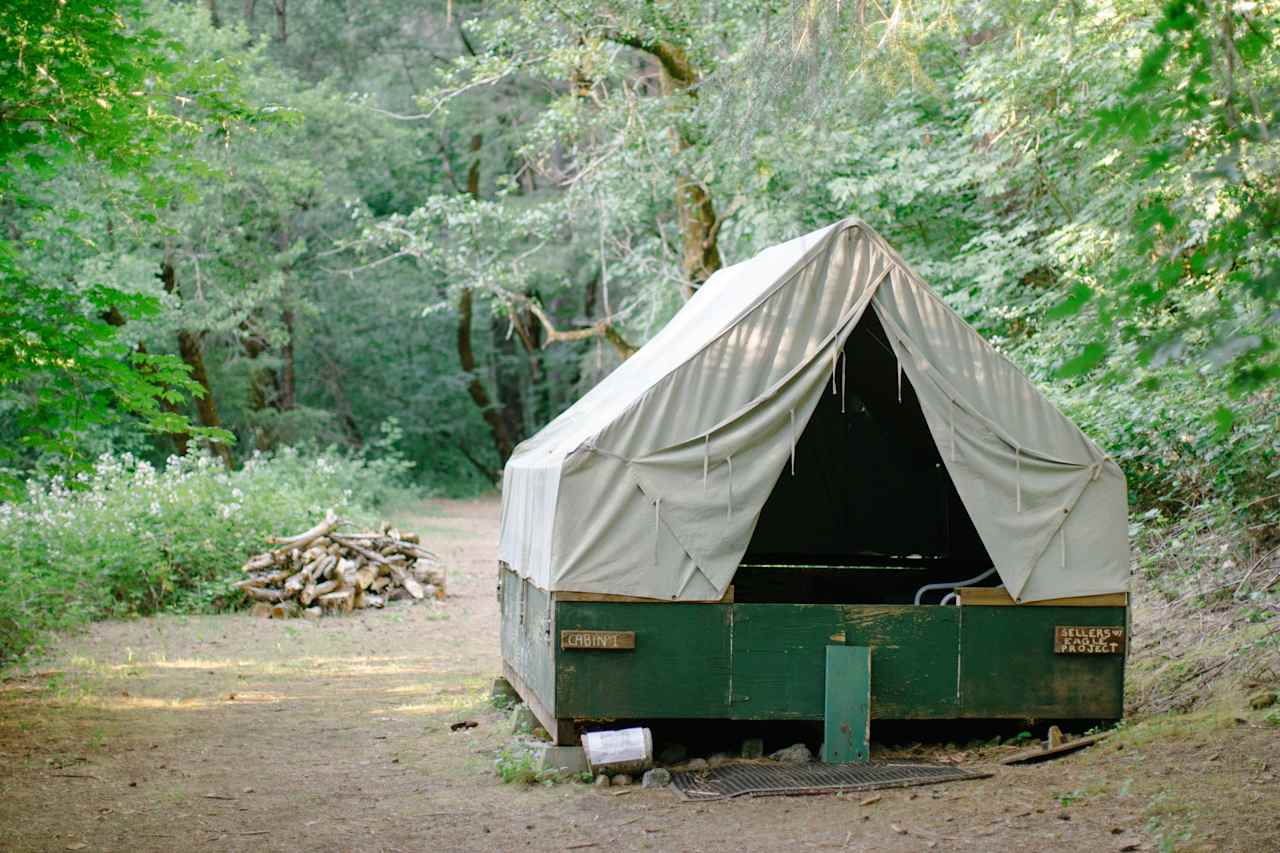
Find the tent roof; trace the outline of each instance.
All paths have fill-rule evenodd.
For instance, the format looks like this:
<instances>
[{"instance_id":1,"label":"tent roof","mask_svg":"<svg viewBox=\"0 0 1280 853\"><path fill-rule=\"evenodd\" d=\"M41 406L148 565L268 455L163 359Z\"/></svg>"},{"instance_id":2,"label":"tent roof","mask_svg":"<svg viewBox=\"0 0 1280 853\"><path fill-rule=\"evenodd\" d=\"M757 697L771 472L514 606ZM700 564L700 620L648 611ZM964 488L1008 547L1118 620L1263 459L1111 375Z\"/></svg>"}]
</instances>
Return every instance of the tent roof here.
<instances>
[{"instance_id":1,"label":"tent roof","mask_svg":"<svg viewBox=\"0 0 1280 853\"><path fill-rule=\"evenodd\" d=\"M542 588L687 600L718 599L731 581L765 502L840 360L844 341L870 307L889 336L902 374L918 394L922 412L958 492L1011 595L1023 601L1126 590L1128 551L1124 481L1119 469L1008 362L942 302L874 231L857 219L848 219L771 248L714 274L658 335L544 429L516 449L504 472L500 559ZM856 386L858 365L841 366Z\"/></svg>"}]
</instances>

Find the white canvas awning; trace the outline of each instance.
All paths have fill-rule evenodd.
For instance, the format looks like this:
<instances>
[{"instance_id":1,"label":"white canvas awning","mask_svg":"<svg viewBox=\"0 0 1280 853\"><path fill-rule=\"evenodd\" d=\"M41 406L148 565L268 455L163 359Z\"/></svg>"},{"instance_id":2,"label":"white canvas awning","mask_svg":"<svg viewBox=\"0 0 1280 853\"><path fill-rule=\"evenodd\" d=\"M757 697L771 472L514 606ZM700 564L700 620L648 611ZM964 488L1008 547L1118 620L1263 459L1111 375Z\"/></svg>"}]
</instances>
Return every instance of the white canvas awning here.
<instances>
[{"instance_id":1,"label":"white canvas awning","mask_svg":"<svg viewBox=\"0 0 1280 853\"><path fill-rule=\"evenodd\" d=\"M731 583L763 507L833 374L845 341L870 307L896 353L903 379L911 384L947 471L1009 594L1021 601L1126 591L1129 565L1125 484L1121 470L1016 369L946 305L871 228L854 218L774 247L713 275L659 334L547 427L518 447L505 468L499 559L543 589L617 594L669 600L717 600ZM844 365L851 386L857 386L857 365Z\"/></svg>"}]
</instances>

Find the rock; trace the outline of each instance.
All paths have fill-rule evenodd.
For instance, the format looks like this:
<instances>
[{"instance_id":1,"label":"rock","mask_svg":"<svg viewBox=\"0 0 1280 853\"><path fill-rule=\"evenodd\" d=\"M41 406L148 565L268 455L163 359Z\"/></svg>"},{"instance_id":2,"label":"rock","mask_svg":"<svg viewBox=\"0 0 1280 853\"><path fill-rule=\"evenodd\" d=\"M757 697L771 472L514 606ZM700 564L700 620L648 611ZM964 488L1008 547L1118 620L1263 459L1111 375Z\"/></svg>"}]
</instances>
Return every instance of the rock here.
<instances>
[{"instance_id":1,"label":"rock","mask_svg":"<svg viewBox=\"0 0 1280 853\"><path fill-rule=\"evenodd\" d=\"M504 677L499 676L494 679L490 693L490 702L497 708L504 709L520 703L521 700L517 691Z\"/></svg>"},{"instance_id":2,"label":"rock","mask_svg":"<svg viewBox=\"0 0 1280 853\"><path fill-rule=\"evenodd\" d=\"M1065 739L1063 734L1058 726L1053 725L1049 727L1047 737L1047 745L1049 749L1057 748L1065 743Z\"/></svg>"},{"instance_id":3,"label":"rock","mask_svg":"<svg viewBox=\"0 0 1280 853\"><path fill-rule=\"evenodd\" d=\"M664 746L662 750L657 754L657 759L660 764L669 765L677 764L685 760L687 753L687 749L683 744L675 743L671 743Z\"/></svg>"},{"instance_id":4,"label":"rock","mask_svg":"<svg viewBox=\"0 0 1280 853\"><path fill-rule=\"evenodd\" d=\"M1260 710L1270 707L1277 703L1277 693L1270 691L1263 691L1249 698L1248 704L1251 709Z\"/></svg>"},{"instance_id":5,"label":"rock","mask_svg":"<svg viewBox=\"0 0 1280 853\"><path fill-rule=\"evenodd\" d=\"M513 707L510 717L510 724L512 732L516 734L529 734L542 726L527 704L519 703Z\"/></svg>"},{"instance_id":6,"label":"rock","mask_svg":"<svg viewBox=\"0 0 1280 853\"><path fill-rule=\"evenodd\" d=\"M748 738L743 742L740 754L743 759L753 759L763 757L764 740L760 738Z\"/></svg>"},{"instance_id":7,"label":"rock","mask_svg":"<svg viewBox=\"0 0 1280 853\"><path fill-rule=\"evenodd\" d=\"M721 766L730 760L730 756L725 753L715 753L707 759L707 763L710 768L715 768Z\"/></svg>"},{"instance_id":8,"label":"rock","mask_svg":"<svg viewBox=\"0 0 1280 853\"><path fill-rule=\"evenodd\" d=\"M689 772L698 772L707 770L709 766L707 761L703 758L697 757L689 761L686 766L686 770Z\"/></svg>"},{"instance_id":9,"label":"rock","mask_svg":"<svg viewBox=\"0 0 1280 853\"><path fill-rule=\"evenodd\" d=\"M606 774L602 773L595 777L594 784L595 787L608 787L610 784L610 779Z\"/></svg>"},{"instance_id":10,"label":"rock","mask_svg":"<svg viewBox=\"0 0 1280 853\"><path fill-rule=\"evenodd\" d=\"M633 782L632 776L626 774L619 774L612 777L611 782L611 786L622 787L630 786Z\"/></svg>"},{"instance_id":11,"label":"rock","mask_svg":"<svg viewBox=\"0 0 1280 853\"><path fill-rule=\"evenodd\" d=\"M769 757L773 760L784 763L797 764L806 764L812 762L812 754L806 745L802 743L798 743L773 753Z\"/></svg>"},{"instance_id":12,"label":"rock","mask_svg":"<svg viewBox=\"0 0 1280 853\"><path fill-rule=\"evenodd\" d=\"M661 768L656 768L650 770L645 773L642 779L642 788L662 788L671 785L671 775L668 770Z\"/></svg>"}]
</instances>

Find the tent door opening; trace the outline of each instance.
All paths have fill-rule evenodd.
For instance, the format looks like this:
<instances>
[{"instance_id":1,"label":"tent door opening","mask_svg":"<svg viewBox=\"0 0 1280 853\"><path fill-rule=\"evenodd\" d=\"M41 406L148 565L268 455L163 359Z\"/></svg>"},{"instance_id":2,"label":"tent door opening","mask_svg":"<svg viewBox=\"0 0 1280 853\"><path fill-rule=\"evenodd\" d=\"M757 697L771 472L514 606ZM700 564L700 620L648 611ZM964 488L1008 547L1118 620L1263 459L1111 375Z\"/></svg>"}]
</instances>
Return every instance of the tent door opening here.
<instances>
[{"instance_id":1,"label":"tent door opening","mask_svg":"<svg viewBox=\"0 0 1280 853\"><path fill-rule=\"evenodd\" d=\"M899 375L896 357L874 309L870 306L846 341L835 381L828 384L812 417L797 440L794 474L785 466L767 501L734 580L735 599L743 602L911 604L918 589L926 584L967 580L991 568L991 560L947 472L909 380ZM945 592L927 594L923 604L937 604ZM994 574L980 585L999 585Z\"/></svg>"}]
</instances>

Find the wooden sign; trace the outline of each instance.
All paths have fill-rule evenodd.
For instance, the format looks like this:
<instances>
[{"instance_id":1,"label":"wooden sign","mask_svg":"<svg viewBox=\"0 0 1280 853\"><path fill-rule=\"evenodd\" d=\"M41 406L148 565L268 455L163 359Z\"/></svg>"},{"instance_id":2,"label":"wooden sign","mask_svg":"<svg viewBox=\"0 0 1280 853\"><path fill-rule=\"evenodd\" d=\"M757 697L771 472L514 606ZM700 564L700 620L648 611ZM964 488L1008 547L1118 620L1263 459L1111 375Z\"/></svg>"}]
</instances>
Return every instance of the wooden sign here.
<instances>
[{"instance_id":1,"label":"wooden sign","mask_svg":"<svg viewBox=\"0 0 1280 853\"><path fill-rule=\"evenodd\" d=\"M1092 626L1055 626L1054 649L1055 654L1123 654L1125 647L1125 629L1120 627Z\"/></svg>"},{"instance_id":2,"label":"wooden sign","mask_svg":"<svg viewBox=\"0 0 1280 853\"><path fill-rule=\"evenodd\" d=\"M635 631L576 630L561 630L561 649L623 650L635 649Z\"/></svg>"}]
</instances>

